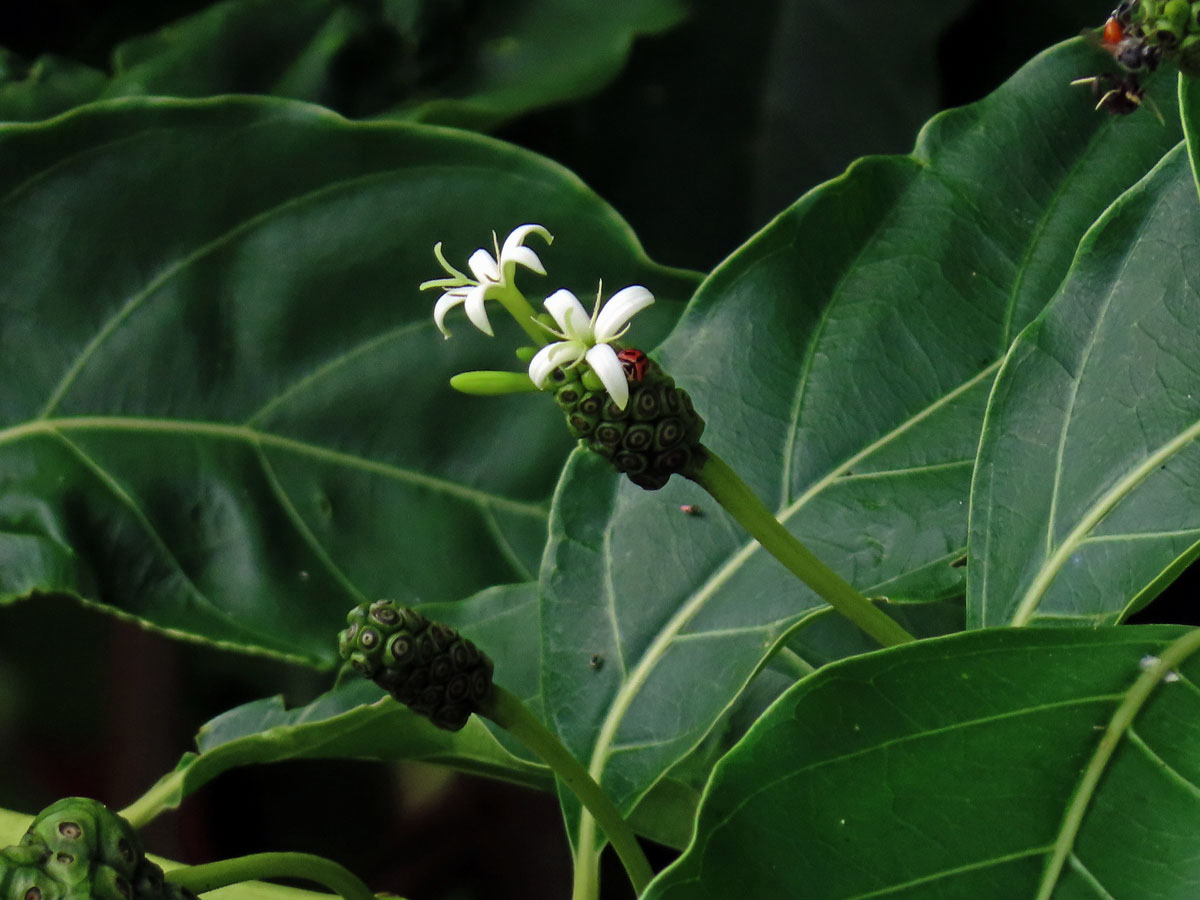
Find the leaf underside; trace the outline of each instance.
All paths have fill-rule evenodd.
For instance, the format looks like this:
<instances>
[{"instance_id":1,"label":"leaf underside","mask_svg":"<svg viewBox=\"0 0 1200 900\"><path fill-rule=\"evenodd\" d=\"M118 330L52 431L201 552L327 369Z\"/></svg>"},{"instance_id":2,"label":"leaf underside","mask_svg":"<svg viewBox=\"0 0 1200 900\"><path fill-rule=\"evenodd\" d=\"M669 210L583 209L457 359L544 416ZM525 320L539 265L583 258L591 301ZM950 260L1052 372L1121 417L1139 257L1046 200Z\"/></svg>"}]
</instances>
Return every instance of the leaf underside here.
<instances>
[{"instance_id":1,"label":"leaf underside","mask_svg":"<svg viewBox=\"0 0 1200 900\"><path fill-rule=\"evenodd\" d=\"M972 497L971 550L968 568L968 623L973 625L1024 624L1031 621L1113 623L1147 602L1200 552L1200 371L1195 364L1200 354L1200 206L1184 146L1180 145L1139 185L1115 205L1082 244L1079 257L1053 303L1015 342L997 379L984 427Z\"/></svg>"}]
</instances>

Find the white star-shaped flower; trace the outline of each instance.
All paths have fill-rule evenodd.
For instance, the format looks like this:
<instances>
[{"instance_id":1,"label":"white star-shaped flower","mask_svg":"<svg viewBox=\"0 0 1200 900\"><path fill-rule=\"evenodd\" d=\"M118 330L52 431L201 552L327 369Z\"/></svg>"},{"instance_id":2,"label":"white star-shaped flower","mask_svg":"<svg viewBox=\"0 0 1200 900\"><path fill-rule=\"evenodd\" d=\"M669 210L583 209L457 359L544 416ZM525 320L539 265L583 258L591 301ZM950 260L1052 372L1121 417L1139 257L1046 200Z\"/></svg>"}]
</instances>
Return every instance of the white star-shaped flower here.
<instances>
[{"instance_id":1,"label":"white star-shaped flower","mask_svg":"<svg viewBox=\"0 0 1200 900\"><path fill-rule=\"evenodd\" d=\"M590 317L575 295L562 288L545 299L543 303L561 330L546 329L560 339L541 348L529 363L529 377L539 389L544 389L550 375L555 369L572 367L585 361L600 380L617 406L623 410L629 400L629 390L624 370L611 343L623 336L633 315L652 304L655 300L649 290L640 285L633 285L616 292L606 303L601 304L601 290L597 292L596 304Z\"/></svg>"},{"instance_id":2,"label":"white star-shaped flower","mask_svg":"<svg viewBox=\"0 0 1200 900\"><path fill-rule=\"evenodd\" d=\"M447 339L451 336L444 324L445 315L457 305L462 304L471 323L488 336L494 336L483 301L498 298L514 288L513 282L516 266L521 265L543 275L547 273L534 250L522 245L530 234L538 234L551 244L554 239L545 227L534 224L526 224L512 230L501 248L493 231L493 240L496 256L481 248L475 251L468 260L469 276L450 265L442 254L440 241L434 248L434 254L449 277L424 281L419 289L441 288L445 291L435 304L434 315L435 324Z\"/></svg>"}]
</instances>

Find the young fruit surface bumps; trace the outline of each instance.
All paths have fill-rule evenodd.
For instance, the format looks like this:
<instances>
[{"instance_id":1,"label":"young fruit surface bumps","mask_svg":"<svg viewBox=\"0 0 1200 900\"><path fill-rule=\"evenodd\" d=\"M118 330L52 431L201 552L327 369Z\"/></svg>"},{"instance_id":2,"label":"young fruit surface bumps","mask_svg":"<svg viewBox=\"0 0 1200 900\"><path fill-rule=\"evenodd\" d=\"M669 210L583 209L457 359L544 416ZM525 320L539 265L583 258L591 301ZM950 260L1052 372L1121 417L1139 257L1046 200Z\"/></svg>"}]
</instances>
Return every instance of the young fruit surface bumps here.
<instances>
[{"instance_id":1,"label":"young fruit surface bumps","mask_svg":"<svg viewBox=\"0 0 1200 900\"><path fill-rule=\"evenodd\" d=\"M348 627L339 633L339 653L355 670L374 681L396 699L444 730L456 731L464 727L471 713L477 712L492 693L493 662L470 642L448 626L433 622L411 609L388 599L354 607L347 617Z\"/></svg>"},{"instance_id":2,"label":"young fruit surface bumps","mask_svg":"<svg viewBox=\"0 0 1200 900\"><path fill-rule=\"evenodd\" d=\"M97 801L75 797L57 801L36 817L19 844L0 850L0 900L192 900L195 894L165 881L160 867L146 859L138 835L125 820Z\"/></svg>"},{"instance_id":3,"label":"young fruit surface bumps","mask_svg":"<svg viewBox=\"0 0 1200 900\"><path fill-rule=\"evenodd\" d=\"M605 390L589 390L575 370L555 370L551 377L555 387L555 398L566 417L568 429L589 449L608 459L617 470L645 490L657 490L665 486L672 474L684 472L689 466L702 462L703 451L700 441L706 423L695 410L690 396L656 363L646 357L644 368L626 372L630 395L624 410L616 406Z\"/></svg>"}]
</instances>

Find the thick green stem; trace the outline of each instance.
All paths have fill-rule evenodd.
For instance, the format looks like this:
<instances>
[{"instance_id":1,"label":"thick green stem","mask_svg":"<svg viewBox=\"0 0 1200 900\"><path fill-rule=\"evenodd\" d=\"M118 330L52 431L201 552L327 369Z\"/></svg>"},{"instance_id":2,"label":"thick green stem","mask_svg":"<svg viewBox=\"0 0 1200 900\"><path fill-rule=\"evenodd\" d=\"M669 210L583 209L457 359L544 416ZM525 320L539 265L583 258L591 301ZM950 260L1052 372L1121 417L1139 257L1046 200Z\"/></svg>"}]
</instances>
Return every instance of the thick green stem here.
<instances>
[{"instance_id":1,"label":"thick green stem","mask_svg":"<svg viewBox=\"0 0 1200 900\"><path fill-rule=\"evenodd\" d=\"M542 725L514 695L497 685L491 700L480 713L504 728L543 760L575 795L604 831L626 870L637 894L641 895L653 877L653 872L632 830L600 787L557 738ZM579 855L594 853L591 847L579 847ZM577 882L576 895L580 891Z\"/></svg>"},{"instance_id":2,"label":"thick green stem","mask_svg":"<svg viewBox=\"0 0 1200 900\"><path fill-rule=\"evenodd\" d=\"M505 308L534 342L536 346L542 346L549 342L549 335L545 330L536 324L537 313L518 289L511 285L507 290L495 297Z\"/></svg>"},{"instance_id":3,"label":"thick green stem","mask_svg":"<svg viewBox=\"0 0 1200 900\"><path fill-rule=\"evenodd\" d=\"M166 809L177 807L182 791L183 774L177 770L162 777L144 794L127 807L119 812L120 816L125 819L136 829L140 830Z\"/></svg>"},{"instance_id":4,"label":"thick green stem","mask_svg":"<svg viewBox=\"0 0 1200 900\"><path fill-rule=\"evenodd\" d=\"M730 466L710 450L704 447L706 456L699 468L684 474L702 487L723 507L773 556L835 609L883 646L891 646L914 641L914 637L864 597L839 575L823 563L786 530Z\"/></svg>"},{"instance_id":5,"label":"thick green stem","mask_svg":"<svg viewBox=\"0 0 1200 900\"><path fill-rule=\"evenodd\" d=\"M283 877L310 881L323 885L346 900L375 900L374 894L357 876L341 865L321 857L303 853L274 852L255 854L222 861L173 869L164 874L167 880L198 894L246 881Z\"/></svg>"}]
</instances>

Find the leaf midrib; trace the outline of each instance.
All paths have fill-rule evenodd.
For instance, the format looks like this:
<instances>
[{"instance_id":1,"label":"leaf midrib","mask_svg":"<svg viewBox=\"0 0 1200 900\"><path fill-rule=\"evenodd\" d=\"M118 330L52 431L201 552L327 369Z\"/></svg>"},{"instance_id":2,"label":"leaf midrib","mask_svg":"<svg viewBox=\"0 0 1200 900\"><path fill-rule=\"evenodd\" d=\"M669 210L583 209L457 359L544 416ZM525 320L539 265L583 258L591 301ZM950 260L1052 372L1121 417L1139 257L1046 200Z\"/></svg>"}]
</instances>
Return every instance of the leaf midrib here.
<instances>
[{"instance_id":1,"label":"leaf midrib","mask_svg":"<svg viewBox=\"0 0 1200 900\"><path fill-rule=\"evenodd\" d=\"M413 470L254 428L247 425L195 420L125 416L79 416L38 419L0 430L0 447L33 437L57 435L76 432L155 433L186 437L202 437L282 450L348 469L355 470L426 489L480 508L499 510L515 515L545 520L549 514L547 504L518 501Z\"/></svg>"}]
</instances>

